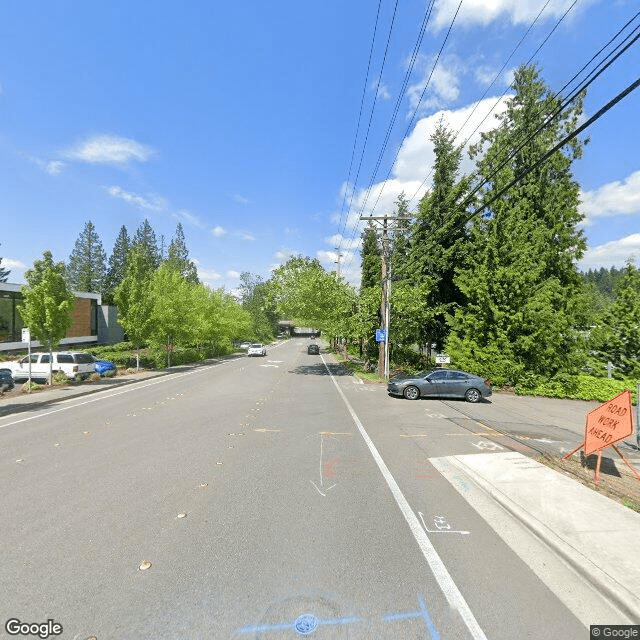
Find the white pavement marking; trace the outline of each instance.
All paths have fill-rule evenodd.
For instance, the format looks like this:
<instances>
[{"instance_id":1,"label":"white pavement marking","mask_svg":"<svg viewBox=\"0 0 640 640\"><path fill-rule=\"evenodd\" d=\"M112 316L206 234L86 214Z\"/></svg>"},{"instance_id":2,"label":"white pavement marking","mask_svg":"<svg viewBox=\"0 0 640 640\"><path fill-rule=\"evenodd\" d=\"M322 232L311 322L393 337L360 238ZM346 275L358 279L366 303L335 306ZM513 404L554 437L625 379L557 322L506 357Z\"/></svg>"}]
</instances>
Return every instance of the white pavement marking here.
<instances>
[{"instance_id":1,"label":"white pavement marking","mask_svg":"<svg viewBox=\"0 0 640 640\"><path fill-rule=\"evenodd\" d=\"M99 396L93 397L91 399L66 406L43 413L10 422L0 425L0 428L2 428L40 418L88 404L115 397L120 395L152 386L205 371L208 369L223 365L236 360L232 359L195 370L178 374L167 374L159 378L147 383L135 383L131 386L119 391L106 390L103 392L98 392ZM71 403L75 401L74 397L61 402L65 403Z\"/></svg>"},{"instance_id":2,"label":"white pavement marking","mask_svg":"<svg viewBox=\"0 0 640 640\"><path fill-rule=\"evenodd\" d=\"M471 635L476 640L487 640L485 635L448 571L395 480L355 412L329 369L323 356L321 357L328 374L341 397L359 431L370 451L408 525L434 576L451 607L455 608L461 616Z\"/></svg>"}]
</instances>

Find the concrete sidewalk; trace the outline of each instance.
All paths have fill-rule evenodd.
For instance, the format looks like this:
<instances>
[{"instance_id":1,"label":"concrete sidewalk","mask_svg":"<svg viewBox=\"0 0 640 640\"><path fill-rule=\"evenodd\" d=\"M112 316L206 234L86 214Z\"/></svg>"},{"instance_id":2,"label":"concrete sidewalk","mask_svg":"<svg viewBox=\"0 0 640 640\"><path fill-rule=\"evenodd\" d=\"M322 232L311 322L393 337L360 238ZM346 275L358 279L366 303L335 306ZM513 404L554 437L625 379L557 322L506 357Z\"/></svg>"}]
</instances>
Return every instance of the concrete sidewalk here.
<instances>
[{"instance_id":1,"label":"concrete sidewalk","mask_svg":"<svg viewBox=\"0 0 640 640\"><path fill-rule=\"evenodd\" d=\"M640 542L640 514L600 494L572 479L517 452L462 455L433 459L432 463L455 485L462 474L474 483L556 553L590 584L606 600L612 604L633 623L640 624L640 563L638 549Z\"/></svg>"},{"instance_id":2,"label":"concrete sidewalk","mask_svg":"<svg viewBox=\"0 0 640 640\"><path fill-rule=\"evenodd\" d=\"M178 365L167 370L144 370L134 373L102 378L93 382L86 381L62 386L54 386L37 391L30 394L13 391L0 395L0 418L16 413L50 406L62 401L124 386L201 367L213 365L218 362L245 356L245 354L234 353L227 356L205 360L199 363L184 365ZM16 389L23 384L18 382Z\"/></svg>"}]
</instances>

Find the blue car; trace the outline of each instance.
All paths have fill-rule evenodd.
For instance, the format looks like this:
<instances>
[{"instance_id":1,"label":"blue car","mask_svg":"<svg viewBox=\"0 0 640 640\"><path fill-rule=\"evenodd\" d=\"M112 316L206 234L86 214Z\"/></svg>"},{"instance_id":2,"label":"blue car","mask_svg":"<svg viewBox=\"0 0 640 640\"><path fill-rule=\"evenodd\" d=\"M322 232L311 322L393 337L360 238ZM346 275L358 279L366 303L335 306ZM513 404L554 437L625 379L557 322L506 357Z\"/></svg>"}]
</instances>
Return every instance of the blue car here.
<instances>
[{"instance_id":1,"label":"blue car","mask_svg":"<svg viewBox=\"0 0 640 640\"><path fill-rule=\"evenodd\" d=\"M109 375L108 372L113 371L115 375L117 368L113 362L104 360L99 360L94 357L94 363L95 371L102 376Z\"/></svg>"}]
</instances>

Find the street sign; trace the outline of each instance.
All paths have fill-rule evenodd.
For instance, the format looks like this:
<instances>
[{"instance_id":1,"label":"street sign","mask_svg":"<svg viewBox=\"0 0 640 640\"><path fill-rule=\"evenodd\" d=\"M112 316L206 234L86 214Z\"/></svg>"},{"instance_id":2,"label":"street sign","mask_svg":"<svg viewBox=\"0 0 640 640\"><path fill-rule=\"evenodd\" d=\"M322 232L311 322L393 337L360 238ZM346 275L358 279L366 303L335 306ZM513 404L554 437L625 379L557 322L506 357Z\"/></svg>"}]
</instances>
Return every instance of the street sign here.
<instances>
[{"instance_id":1,"label":"street sign","mask_svg":"<svg viewBox=\"0 0 640 640\"><path fill-rule=\"evenodd\" d=\"M437 354L435 357L436 364L449 364L450 362L450 356L447 354Z\"/></svg>"},{"instance_id":2,"label":"street sign","mask_svg":"<svg viewBox=\"0 0 640 640\"><path fill-rule=\"evenodd\" d=\"M376 342L386 342L386 330L384 329L377 329L376 332Z\"/></svg>"},{"instance_id":3,"label":"street sign","mask_svg":"<svg viewBox=\"0 0 640 640\"><path fill-rule=\"evenodd\" d=\"M587 414L585 432L584 452L586 456L612 445L629 436L633 433L632 414L632 396L631 391L627 390Z\"/></svg>"},{"instance_id":4,"label":"street sign","mask_svg":"<svg viewBox=\"0 0 640 640\"><path fill-rule=\"evenodd\" d=\"M20 341L27 343L31 342L30 335L30 329L28 328L23 328L22 331L22 340Z\"/></svg>"}]
</instances>

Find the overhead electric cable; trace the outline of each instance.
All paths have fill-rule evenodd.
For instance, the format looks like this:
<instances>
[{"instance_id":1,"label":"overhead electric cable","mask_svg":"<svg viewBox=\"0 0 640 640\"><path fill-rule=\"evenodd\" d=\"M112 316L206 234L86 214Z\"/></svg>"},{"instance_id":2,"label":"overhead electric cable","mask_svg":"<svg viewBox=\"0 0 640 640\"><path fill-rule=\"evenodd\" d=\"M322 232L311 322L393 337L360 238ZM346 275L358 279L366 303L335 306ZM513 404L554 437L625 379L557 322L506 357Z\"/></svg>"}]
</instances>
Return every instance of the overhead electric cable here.
<instances>
[{"instance_id":1,"label":"overhead electric cable","mask_svg":"<svg viewBox=\"0 0 640 640\"><path fill-rule=\"evenodd\" d=\"M563 146L569 142L601 117L615 105L640 86L640 77L616 96L600 109L590 118L579 127L566 136L530 166L521 172L512 180L487 201L477 208L463 220L454 225L450 230L451 231L461 228L469 222L474 217L483 211L500 197L548 159Z\"/></svg>"},{"instance_id":2,"label":"overhead electric cable","mask_svg":"<svg viewBox=\"0 0 640 640\"><path fill-rule=\"evenodd\" d=\"M373 33L367 68L363 89L358 119L351 156L346 184L348 188L351 175L360 128L361 120L368 82L377 31L382 0L379 0ZM341 235L342 218L347 196L347 191L345 191L341 207L338 229Z\"/></svg>"},{"instance_id":3,"label":"overhead electric cable","mask_svg":"<svg viewBox=\"0 0 640 640\"><path fill-rule=\"evenodd\" d=\"M424 15L416 40L408 67L404 77L403 82L398 94L391 122L387 131L387 140L390 134L390 131L394 124L401 104L404 96L404 92L408 83L415 64L424 35L432 10L435 0L431 0ZM347 211L347 219L351 210ZM340 245L342 241L342 237L340 237Z\"/></svg>"},{"instance_id":4,"label":"overhead electric cable","mask_svg":"<svg viewBox=\"0 0 640 640\"><path fill-rule=\"evenodd\" d=\"M374 112L381 80L385 65L391 37L393 30L399 0L396 0L388 35L381 68L376 88L370 115L366 134L354 183L354 187L351 191L349 206L347 215L345 218L345 226L348 219L348 215L351 210L355 188L356 187L363 161Z\"/></svg>"},{"instance_id":5,"label":"overhead electric cable","mask_svg":"<svg viewBox=\"0 0 640 640\"><path fill-rule=\"evenodd\" d=\"M476 102L472 110L458 130L454 137L454 141L464 128L468 121L469 121L488 92L502 74L512 57L520 47L539 19L551 0L547 0L515 47L513 49L500 69L496 74L491 82L487 87L482 95ZM410 199L409 202L413 201L431 176L433 172L433 167L427 176ZM496 103L489 113L492 111L506 93L506 90ZM464 147L471 136L470 136L460 145ZM386 180L390 174L392 166L385 179ZM372 209L375 210L377 201ZM394 161L394 165L397 158L397 153ZM482 121L486 120L487 115Z\"/></svg>"}]
</instances>

